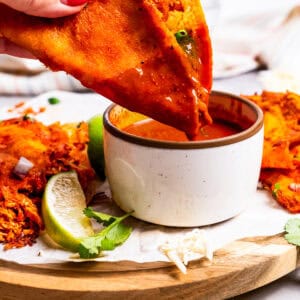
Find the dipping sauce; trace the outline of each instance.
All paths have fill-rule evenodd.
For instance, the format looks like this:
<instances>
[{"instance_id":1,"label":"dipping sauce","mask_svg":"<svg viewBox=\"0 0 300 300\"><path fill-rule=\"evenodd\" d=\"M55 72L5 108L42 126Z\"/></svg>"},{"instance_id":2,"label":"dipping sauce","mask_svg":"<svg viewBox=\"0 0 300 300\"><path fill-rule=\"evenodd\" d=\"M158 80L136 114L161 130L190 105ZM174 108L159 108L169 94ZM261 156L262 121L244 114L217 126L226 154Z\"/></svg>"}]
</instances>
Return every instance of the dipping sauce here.
<instances>
[{"instance_id":1,"label":"dipping sauce","mask_svg":"<svg viewBox=\"0 0 300 300\"><path fill-rule=\"evenodd\" d=\"M125 132L138 136L151 139L167 141L173 141L184 142L189 140L184 132L176 129L172 127L151 119L146 119L132 124L122 129ZM214 124L206 125L200 129L198 135L192 140L196 141L207 140L219 138L229 136L238 133L243 130L238 125L219 120L214 120Z\"/></svg>"}]
</instances>

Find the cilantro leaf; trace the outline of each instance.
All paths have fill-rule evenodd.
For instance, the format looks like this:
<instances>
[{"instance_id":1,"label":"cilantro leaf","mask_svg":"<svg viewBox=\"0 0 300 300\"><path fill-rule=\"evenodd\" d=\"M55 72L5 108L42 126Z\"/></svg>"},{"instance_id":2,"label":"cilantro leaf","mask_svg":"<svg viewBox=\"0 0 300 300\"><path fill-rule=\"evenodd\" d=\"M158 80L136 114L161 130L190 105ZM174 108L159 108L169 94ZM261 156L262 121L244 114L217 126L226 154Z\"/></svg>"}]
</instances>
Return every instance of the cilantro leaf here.
<instances>
[{"instance_id":1,"label":"cilantro leaf","mask_svg":"<svg viewBox=\"0 0 300 300\"><path fill-rule=\"evenodd\" d=\"M122 244L130 235L133 229L121 223L120 223L118 224L110 230L106 236L106 239L114 241L115 244L118 245Z\"/></svg>"},{"instance_id":2,"label":"cilantro leaf","mask_svg":"<svg viewBox=\"0 0 300 300\"><path fill-rule=\"evenodd\" d=\"M58 98L54 97L50 97L49 99L48 97L48 103L52 105L55 105L61 102L60 101Z\"/></svg>"},{"instance_id":3,"label":"cilantro leaf","mask_svg":"<svg viewBox=\"0 0 300 300\"><path fill-rule=\"evenodd\" d=\"M112 216L101 212L97 212L92 209L94 208L88 207L83 210L84 214L89 218L94 218L99 224L103 223L104 226L108 226L109 225L116 220L116 218Z\"/></svg>"},{"instance_id":4,"label":"cilantro leaf","mask_svg":"<svg viewBox=\"0 0 300 300\"><path fill-rule=\"evenodd\" d=\"M286 233L284 237L288 242L297 246L300 246L300 219L298 218L294 218L289 220L288 221L285 225L285 229Z\"/></svg>"},{"instance_id":5,"label":"cilantro leaf","mask_svg":"<svg viewBox=\"0 0 300 300\"><path fill-rule=\"evenodd\" d=\"M83 239L80 244L78 250L79 254L81 258L94 258L98 256L99 254L99 252L98 245L101 244L102 237L96 238L98 237L93 236L92 237L88 237Z\"/></svg>"},{"instance_id":6,"label":"cilantro leaf","mask_svg":"<svg viewBox=\"0 0 300 300\"><path fill-rule=\"evenodd\" d=\"M117 246L125 242L128 239L133 229L121 223L124 219L128 217L131 213L129 213L121 217L115 217L104 213L96 212L90 207L84 210L85 215L88 217L93 218L104 225L105 228L93 236L82 239L78 251L81 258L93 258L98 256L104 250L113 250Z\"/></svg>"},{"instance_id":7,"label":"cilantro leaf","mask_svg":"<svg viewBox=\"0 0 300 300\"><path fill-rule=\"evenodd\" d=\"M116 244L111 240L106 238L106 237L102 240L101 245L101 250L105 250L109 251L110 250L114 250L116 246Z\"/></svg>"},{"instance_id":8,"label":"cilantro leaf","mask_svg":"<svg viewBox=\"0 0 300 300\"><path fill-rule=\"evenodd\" d=\"M286 233L285 238L288 242L288 243L298 246L300 246L300 234L287 234Z\"/></svg>"},{"instance_id":9,"label":"cilantro leaf","mask_svg":"<svg viewBox=\"0 0 300 300\"><path fill-rule=\"evenodd\" d=\"M300 219L298 218L294 218L289 220L288 221L285 226L285 231L288 233L299 233L300 235Z\"/></svg>"}]
</instances>

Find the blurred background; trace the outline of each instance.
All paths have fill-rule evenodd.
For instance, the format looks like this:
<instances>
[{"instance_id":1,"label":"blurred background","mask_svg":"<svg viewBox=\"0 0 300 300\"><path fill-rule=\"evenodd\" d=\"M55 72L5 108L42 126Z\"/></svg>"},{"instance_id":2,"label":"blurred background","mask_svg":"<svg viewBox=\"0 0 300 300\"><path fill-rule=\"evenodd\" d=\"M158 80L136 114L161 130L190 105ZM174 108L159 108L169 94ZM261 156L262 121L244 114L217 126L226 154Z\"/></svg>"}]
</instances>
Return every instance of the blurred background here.
<instances>
[{"instance_id":1,"label":"blurred background","mask_svg":"<svg viewBox=\"0 0 300 300\"><path fill-rule=\"evenodd\" d=\"M255 70L259 70L258 79L261 88L277 91L285 91L286 89L300 93L300 0L255 0L249 1L227 0L202 0L203 7L205 11L210 30L214 52L214 78L219 79L237 76Z\"/></svg>"}]
</instances>

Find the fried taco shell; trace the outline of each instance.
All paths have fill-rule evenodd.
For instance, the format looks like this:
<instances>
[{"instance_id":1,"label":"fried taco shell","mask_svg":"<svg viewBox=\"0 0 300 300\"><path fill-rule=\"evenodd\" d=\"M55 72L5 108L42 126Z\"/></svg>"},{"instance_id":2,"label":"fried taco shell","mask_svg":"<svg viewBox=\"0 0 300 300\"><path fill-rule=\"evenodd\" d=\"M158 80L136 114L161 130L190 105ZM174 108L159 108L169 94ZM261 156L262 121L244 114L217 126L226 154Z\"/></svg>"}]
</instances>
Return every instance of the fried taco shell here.
<instances>
[{"instance_id":1,"label":"fried taco shell","mask_svg":"<svg viewBox=\"0 0 300 300\"><path fill-rule=\"evenodd\" d=\"M182 130L191 136L195 135L201 125L212 122L206 108L212 81L212 59L210 38L202 9L198 0L126 0L91 0L79 14L56 19L39 18L25 15L0 3L0 35L32 52L36 57L53 70L63 70L80 80L82 84L109 98L113 101L131 110L136 111Z\"/></svg>"},{"instance_id":2,"label":"fried taco shell","mask_svg":"<svg viewBox=\"0 0 300 300\"><path fill-rule=\"evenodd\" d=\"M274 199L291 213L300 213L300 95L291 92L279 93L265 91L260 95L245 96L261 107L264 112L264 145L261 174L260 175L260 180L264 187L271 192Z\"/></svg>"}]
</instances>

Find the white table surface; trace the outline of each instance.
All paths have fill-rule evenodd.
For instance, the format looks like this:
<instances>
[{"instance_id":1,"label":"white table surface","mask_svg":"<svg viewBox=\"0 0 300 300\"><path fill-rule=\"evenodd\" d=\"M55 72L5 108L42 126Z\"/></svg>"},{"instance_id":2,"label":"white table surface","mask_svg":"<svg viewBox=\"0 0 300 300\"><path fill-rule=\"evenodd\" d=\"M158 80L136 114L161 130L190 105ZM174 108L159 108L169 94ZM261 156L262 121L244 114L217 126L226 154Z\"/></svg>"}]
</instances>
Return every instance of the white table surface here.
<instances>
[{"instance_id":1,"label":"white table surface","mask_svg":"<svg viewBox=\"0 0 300 300\"><path fill-rule=\"evenodd\" d=\"M240 300L244 299L255 300L263 300L267 299L276 300L286 300L284 299L293 300L300 299L300 268L284 277L268 285L255 290L240 296L233 298ZM225 91L240 94L252 94L256 92L260 92L262 89L258 80L256 71L251 73L240 75L242 76L232 77L227 79L217 80L214 81L213 88L215 90ZM0 107L8 105L12 105L20 101L25 101L30 99L33 97L19 96L6 96L0 95Z\"/></svg>"}]
</instances>

